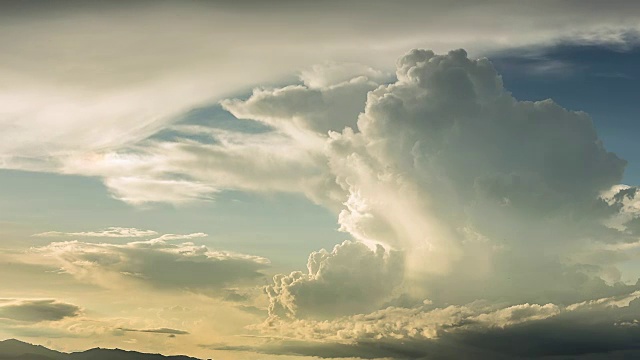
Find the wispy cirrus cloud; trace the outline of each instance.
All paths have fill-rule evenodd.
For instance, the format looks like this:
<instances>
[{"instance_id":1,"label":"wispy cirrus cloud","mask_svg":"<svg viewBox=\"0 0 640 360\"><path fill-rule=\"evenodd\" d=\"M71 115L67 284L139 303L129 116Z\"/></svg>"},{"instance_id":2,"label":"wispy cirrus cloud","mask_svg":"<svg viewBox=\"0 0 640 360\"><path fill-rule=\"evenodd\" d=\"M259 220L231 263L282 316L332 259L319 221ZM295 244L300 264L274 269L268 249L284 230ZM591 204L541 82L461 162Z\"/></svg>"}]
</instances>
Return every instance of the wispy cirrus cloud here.
<instances>
[{"instance_id":1,"label":"wispy cirrus cloud","mask_svg":"<svg viewBox=\"0 0 640 360\"><path fill-rule=\"evenodd\" d=\"M51 231L35 234L32 236L41 237L74 237L117 238L133 238L154 236L158 234L156 231L150 230L142 230L135 228L114 227L110 227L103 230L97 231L75 232L69 232Z\"/></svg>"}]
</instances>

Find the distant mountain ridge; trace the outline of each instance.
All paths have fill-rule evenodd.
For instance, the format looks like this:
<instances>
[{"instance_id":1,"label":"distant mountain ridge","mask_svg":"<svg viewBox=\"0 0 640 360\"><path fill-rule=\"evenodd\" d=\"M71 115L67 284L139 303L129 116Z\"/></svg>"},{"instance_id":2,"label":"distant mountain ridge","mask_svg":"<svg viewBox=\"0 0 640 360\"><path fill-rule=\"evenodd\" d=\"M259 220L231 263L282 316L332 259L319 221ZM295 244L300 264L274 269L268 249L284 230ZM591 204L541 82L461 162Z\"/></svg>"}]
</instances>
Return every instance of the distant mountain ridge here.
<instances>
[{"instance_id":1,"label":"distant mountain ridge","mask_svg":"<svg viewBox=\"0 0 640 360\"><path fill-rule=\"evenodd\" d=\"M13 339L0 341L0 360L201 360L196 358L185 356L167 356L156 354L143 353L118 349L111 349L95 348L80 352L66 353L55 351L39 345L35 345Z\"/></svg>"}]
</instances>

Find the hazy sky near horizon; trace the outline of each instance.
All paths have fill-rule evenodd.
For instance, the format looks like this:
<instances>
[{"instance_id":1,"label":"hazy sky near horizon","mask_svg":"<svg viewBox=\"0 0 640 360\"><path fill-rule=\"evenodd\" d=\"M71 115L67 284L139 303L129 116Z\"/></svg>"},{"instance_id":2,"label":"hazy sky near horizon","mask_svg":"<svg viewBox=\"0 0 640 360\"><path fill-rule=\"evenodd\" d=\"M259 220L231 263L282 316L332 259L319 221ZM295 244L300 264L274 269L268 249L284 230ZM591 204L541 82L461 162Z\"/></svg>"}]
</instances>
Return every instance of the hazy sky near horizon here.
<instances>
[{"instance_id":1,"label":"hazy sky near horizon","mask_svg":"<svg viewBox=\"0 0 640 360\"><path fill-rule=\"evenodd\" d=\"M640 5L633 1L326 1L47 1L0 2L0 323L0 338L15 338L67 351L109 347L220 359L293 359L338 358L362 359L501 358L572 356L591 359L632 356L638 347L640 312L640 150L638 116L640 109Z\"/></svg>"}]
</instances>

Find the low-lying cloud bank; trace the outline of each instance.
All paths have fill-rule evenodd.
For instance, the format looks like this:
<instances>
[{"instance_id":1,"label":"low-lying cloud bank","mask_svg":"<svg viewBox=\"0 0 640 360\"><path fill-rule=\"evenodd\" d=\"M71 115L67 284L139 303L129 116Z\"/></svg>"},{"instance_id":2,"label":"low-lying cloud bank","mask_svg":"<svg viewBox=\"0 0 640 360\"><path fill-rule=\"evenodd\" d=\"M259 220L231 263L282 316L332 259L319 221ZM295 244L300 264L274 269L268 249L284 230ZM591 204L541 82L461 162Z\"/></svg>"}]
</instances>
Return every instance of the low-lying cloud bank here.
<instances>
[{"instance_id":1,"label":"low-lying cloud bank","mask_svg":"<svg viewBox=\"0 0 640 360\"><path fill-rule=\"evenodd\" d=\"M499 304L479 301L462 306L451 306L436 308L428 304L412 308L390 307L368 314L349 316L330 321L296 320L262 325L262 332L272 336L261 345L240 347L212 345L211 348L239 351L251 351L269 354L283 354L337 358L352 357L369 359L380 358L407 359L450 359L469 358L480 359L549 358L626 358L640 353L639 334L640 290L629 294L573 304L568 306L525 304L503 307Z\"/></svg>"}]
</instances>

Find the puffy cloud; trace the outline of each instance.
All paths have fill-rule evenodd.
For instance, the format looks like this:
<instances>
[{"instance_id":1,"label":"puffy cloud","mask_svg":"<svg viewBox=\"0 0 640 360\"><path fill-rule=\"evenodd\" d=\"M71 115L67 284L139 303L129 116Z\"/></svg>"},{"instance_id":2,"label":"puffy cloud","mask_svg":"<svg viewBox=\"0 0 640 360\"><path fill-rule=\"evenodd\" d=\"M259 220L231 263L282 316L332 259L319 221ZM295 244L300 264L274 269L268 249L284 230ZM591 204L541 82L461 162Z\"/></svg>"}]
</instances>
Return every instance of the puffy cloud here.
<instances>
[{"instance_id":1,"label":"puffy cloud","mask_svg":"<svg viewBox=\"0 0 640 360\"><path fill-rule=\"evenodd\" d=\"M56 321L71 317L76 317L80 315L81 309L77 306L72 304L61 302L51 299L0 299L0 319L8 320L12 320L20 322L35 323L45 321Z\"/></svg>"},{"instance_id":2,"label":"puffy cloud","mask_svg":"<svg viewBox=\"0 0 640 360\"><path fill-rule=\"evenodd\" d=\"M515 100L502 86L501 79L487 59L470 60L461 49L439 57L429 51L415 50L403 57L398 64L398 82L370 92L365 110L358 120L359 133L347 132L334 135L332 141L336 149L336 171L348 171L356 166L367 169L383 181L396 184L424 194L433 207L443 206L439 211L445 217L461 210L481 221L474 222L494 225L499 222L478 218L483 215L473 211L494 207L490 213L503 209L511 213L525 213L536 220L549 212L561 214L596 200L598 193L617 183L621 178L625 162L603 148L588 117L583 113L567 111L549 100L538 102L523 102ZM346 172L343 176L348 180L357 179L358 175Z\"/></svg>"},{"instance_id":3,"label":"puffy cloud","mask_svg":"<svg viewBox=\"0 0 640 360\"><path fill-rule=\"evenodd\" d=\"M627 233L631 235L640 235L639 218L640 220L640 197L637 197L638 193L638 188L633 186L620 185L616 185L604 191L601 196L606 203L615 210L605 224L610 227Z\"/></svg>"},{"instance_id":4,"label":"puffy cloud","mask_svg":"<svg viewBox=\"0 0 640 360\"><path fill-rule=\"evenodd\" d=\"M307 273L294 272L289 275L278 275L274 277L274 284L267 287L266 291L270 299L269 313L271 316L309 318L323 318L371 311L376 309L393 295L392 291L402 282L402 256L395 251L387 251L379 245L372 249L361 243L347 241L337 246L330 252L323 250L314 252L309 256Z\"/></svg>"},{"instance_id":5,"label":"puffy cloud","mask_svg":"<svg viewBox=\"0 0 640 360\"><path fill-rule=\"evenodd\" d=\"M55 242L42 247L32 248L28 256L30 261L46 262L53 266L59 266L62 271L71 275L79 280L109 288L134 287L140 284L147 284L157 288L191 290L210 293L215 296L222 296L221 290L226 286L233 285L252 284L264 276L261 271L269 265L269 260L262 257L212 250L203 245L199 245L189 242L178 244L170 244L167 240L199 238L205 234L199 233L185 235L167 234L151 240L130 242L125 244L91 243L77 241Z\"/></svg>"}]
</instances>

